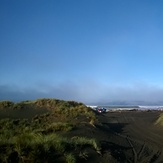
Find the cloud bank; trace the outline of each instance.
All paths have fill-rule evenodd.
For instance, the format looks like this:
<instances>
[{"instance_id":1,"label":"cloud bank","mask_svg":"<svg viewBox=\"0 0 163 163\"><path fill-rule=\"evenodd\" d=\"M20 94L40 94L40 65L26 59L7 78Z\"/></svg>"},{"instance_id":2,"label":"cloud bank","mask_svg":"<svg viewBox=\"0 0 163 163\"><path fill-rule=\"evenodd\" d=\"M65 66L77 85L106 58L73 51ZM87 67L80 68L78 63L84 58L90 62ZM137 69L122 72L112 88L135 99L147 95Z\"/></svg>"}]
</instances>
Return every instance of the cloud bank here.
<instances>
[{"instance_id":1,"label":"cloud bank","mask_svg":"<svg viewBox=\"0 0 163 163\"><path fill-rule=\"evenodd\" d=\"M88 104L108 104L111 102L119 102L117 101L125 102L129 102L131 103L137 101L137 103L141 103L143 101L151 103L162 103L163 105L163 88L159 87L155 85L140 84L136 84L131 86L115 86L106 85L90 81L88 82L81 83L67 82L63 83L56 86L51 85L47 85L47 84L35 87L27 88L21 88L17 86L5 85L0 85L0 100L22 101L23 100L32 100L40 98L54 98L66 100L73 100L82 102Z\"/></svg>"}]
</instances>

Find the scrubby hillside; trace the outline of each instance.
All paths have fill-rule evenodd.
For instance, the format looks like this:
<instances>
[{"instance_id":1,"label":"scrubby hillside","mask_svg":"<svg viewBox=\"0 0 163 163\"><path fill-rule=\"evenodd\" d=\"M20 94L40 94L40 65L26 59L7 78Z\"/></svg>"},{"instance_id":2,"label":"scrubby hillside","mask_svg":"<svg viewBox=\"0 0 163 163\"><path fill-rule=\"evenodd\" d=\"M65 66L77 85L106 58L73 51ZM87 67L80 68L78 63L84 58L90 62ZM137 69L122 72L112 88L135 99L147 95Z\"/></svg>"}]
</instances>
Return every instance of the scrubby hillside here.
<instances>
[{"instance_id":1,"label":"scrubby hillside","mask_svg":"<svg viewBox=\"0 0 163 163\"><path fill-rule=\"evenodd\" d=\"M56 108L66 108L70 107L85 106L83 103L81 103L73 101L67 101L56 99L50 99L42 98L44 99L30 100L29 102L29 100L16 103L15 103L11 101L0 101L0 108L1 110L10 109L17 109L30 108L28 107L33 108L45 108L49 110L52 110Z\"/></svg>"},{"instance_id":2,"label":"scrubby hillside","mask_svg":"<svg viewBox=\"0 0 163 163\"><path fill-rule=\"evenodd\" d=\"M163 154L162 150L163 144L163 132L162 127L163 115L161 111L119 111L103 113L98 113L81 103L73 101L66 101L55 99L37 99L39 100L27 101L23 101L18 103L14 103L10 101L0 101L0 162L27 163L46 163L51 163L55 162L60 163L109 163L107 162L116 163L126 163L135 162L144 163L163 162ZM157 125L153 125L155 121Z\"/></svg>"},{"instance_id":3,"label":"scrubby hillside","mask_svg":"<svg viewBox=\"0 0 163 163\"><path fill-rule=\"evenodd\" d=\"M66 101L55 99L40 99L33 101L26 101L15 103L8 101L1 101L0 104L1 114L4 113L0 121L0 162L68 162L66 163L82 162L82 160L86 160L93 154L98 155L100 152L100 147L98 143L94 138L83 136L78 135L74 135L70 136L70 132L77 129L78 126L82 123L86 124L94 128L94 124L96 120L95 113L89 108L84 105L84 104L73 101ZM22 113L26 113L22 116Z\"/></svg>"}]
</instances>

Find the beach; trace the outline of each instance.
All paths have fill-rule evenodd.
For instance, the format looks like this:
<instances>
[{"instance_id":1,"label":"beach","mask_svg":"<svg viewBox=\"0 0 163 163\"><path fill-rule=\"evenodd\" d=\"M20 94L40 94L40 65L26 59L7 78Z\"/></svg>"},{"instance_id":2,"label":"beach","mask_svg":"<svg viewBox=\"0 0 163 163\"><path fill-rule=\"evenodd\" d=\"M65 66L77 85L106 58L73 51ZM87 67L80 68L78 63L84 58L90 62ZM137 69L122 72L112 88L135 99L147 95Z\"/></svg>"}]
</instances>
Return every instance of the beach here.
<instances>
[{"instance_id":1,"label":"beach","mask_svg":"<svg viewBox=\"0 0 163 163\"><path fill-rule=\"evenodd\" d=\"M82 126L78 126L78 130L75 131L75 133L71 132L71 134L90 137L95 138L100 142L102 151L102 155L100 157L95 154L89 162L101 162L107 163L108 161L121 163L124 162L147 162L145 163L152 162L163 162L163 127L155 124L155 123L159 116L163 112L154 110L152 111L128 111L115 111L104 113L97 113L99 124L96 125L96 128L93 128L87 125Z\"/></svg>"},{"instance_id":2,"label":"beach","mask_svg":"<svg viewBox=\"0 0 163 163\"><path fill-rule=\"evenodd\" d=\"M163 151L162 153L163 145L163 127L161 126L155 125L155 123L159 116L162 112L160 111L116 111L114 112L110 112L99 116L99 119L102 124L105 131L108 136L107 142L106 140L101 140L105 142L103 144L106 148L106 152L107 150L107 144L111 144L113 145L109 147L111 152L113 156L117 156L118 152L119 154L119 162L126 162L130 160L130 161L137 162L142 162L146 160L146 162L153 162L157 161L159 162L163 162ZM115 150L115 155L114 153Z\"/></svg>"}]
</instances>

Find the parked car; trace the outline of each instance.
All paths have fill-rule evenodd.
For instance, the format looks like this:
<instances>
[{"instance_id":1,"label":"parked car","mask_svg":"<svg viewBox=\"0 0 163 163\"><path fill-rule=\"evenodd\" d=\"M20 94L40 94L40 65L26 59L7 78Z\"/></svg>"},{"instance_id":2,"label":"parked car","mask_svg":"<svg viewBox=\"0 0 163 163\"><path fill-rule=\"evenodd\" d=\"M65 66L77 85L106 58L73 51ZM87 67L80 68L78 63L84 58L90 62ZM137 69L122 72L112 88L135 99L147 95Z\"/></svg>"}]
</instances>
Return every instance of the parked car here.
<instances>
[{"instance_id":1,"label":"parked car","mask_svg":"<svg viewBox=\"0 0 163 163\"><path fill-rule=\"evenodd\" d=\"M102 113L106 112L106 109L105 108L99 108L96 110L100 113Z\"/></svg>"}]
</instances>

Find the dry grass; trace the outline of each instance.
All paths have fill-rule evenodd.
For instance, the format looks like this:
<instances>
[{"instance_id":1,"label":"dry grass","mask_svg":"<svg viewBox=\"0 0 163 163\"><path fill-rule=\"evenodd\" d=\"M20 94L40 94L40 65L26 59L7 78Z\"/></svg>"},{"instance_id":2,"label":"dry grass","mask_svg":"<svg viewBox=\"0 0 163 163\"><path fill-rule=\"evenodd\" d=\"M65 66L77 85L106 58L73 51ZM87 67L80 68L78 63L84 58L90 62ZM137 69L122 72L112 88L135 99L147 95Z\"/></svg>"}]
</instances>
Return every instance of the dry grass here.
<instances>
[{"instance_id":1,"label":"dry grass","mask_svg":"<svg viewBox=\"0 0 163 163\"><path fill-rule=\"evenodd\" d=\"M163 126L163 113L161 114L160 115L156 122L154 123L157 125Z\"/></svg>"},{"instance_id":2,"label":"dry grass","mask_svg":"<svg viewBox=\"0 0 163 163\"><path fill-rule=\"evenodd\" d=\"M8 120L4 118L0 120L0 162L50 162L56 160L60 157L65 162L69 163L73 163L77 162L77 158L81 155L81 158L85 159L89 157L89 153L80 153L81 146L83 150L87 147L91 148L97 151L100 150L99 146L96 141L96 140L84 137L79 137L76 139L68 139L62 135L67 132L71 131L79 122L81 117L87 123L94 125L96 118L95 114L92 109L85 106L84 104L72 101L66 101L55 99L39 99L32 101L23 101L18 103L14 103L9 101L4 101L0 102L0 106L1 112L7 113L9 116ZM18 117L22 117L24 118L15 119L15 113ZM80 118L77 122L73 120ZM76 153L74 154L74 149L76 149Z\"/></svg>"}]
</instances>

